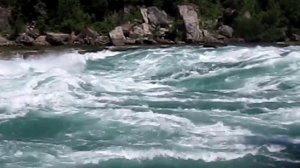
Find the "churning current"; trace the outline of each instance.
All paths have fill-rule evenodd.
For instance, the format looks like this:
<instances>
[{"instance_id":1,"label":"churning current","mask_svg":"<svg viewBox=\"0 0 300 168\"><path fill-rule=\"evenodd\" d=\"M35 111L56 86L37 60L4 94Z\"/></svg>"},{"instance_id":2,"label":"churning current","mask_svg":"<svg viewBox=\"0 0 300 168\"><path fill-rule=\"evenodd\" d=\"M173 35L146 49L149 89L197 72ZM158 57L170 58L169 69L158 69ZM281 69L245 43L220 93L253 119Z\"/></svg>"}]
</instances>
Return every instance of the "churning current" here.
<instances>
[{"instance_id":1,"label":"churning current","mask_svg":"<svg viewBox=\"0 0 300 168\"><path fill-rule=\"evenodd\" d=\"M246 168L289 167L287 168L300 167L300 47L293 46L283 48L258 46L254 47L228 47L213 49L194 47L179 47L159 49L143 49L120 52L105 51L82 54L75 50L67 50L63 52L49 52L38 57L25 60L21 59L0 60L0 168L118 168L122 167L137 168L173 168L177 167L196 168L241 167Z\"/></svg>"}]
</instances>

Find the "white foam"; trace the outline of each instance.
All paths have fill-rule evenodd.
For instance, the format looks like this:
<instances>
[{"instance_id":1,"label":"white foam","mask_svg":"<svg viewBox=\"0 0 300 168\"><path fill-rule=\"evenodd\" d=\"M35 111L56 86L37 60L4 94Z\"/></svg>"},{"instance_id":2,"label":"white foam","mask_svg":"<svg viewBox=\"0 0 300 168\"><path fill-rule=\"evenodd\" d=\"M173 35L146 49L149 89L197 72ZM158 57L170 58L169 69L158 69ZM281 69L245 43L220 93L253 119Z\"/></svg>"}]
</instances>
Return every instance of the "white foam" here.
<instances>
[{"instance_id":1,"label":"white foam","mask_svg":"<svg viewBox=\"0 0 300 168\"><path fill-rule=\"evenodd\" d=\"M286 149L287 148L279 145L267 145L267 148L269 152L276 153L280 152Z\"/></svg>"},{"instance_id":2,"label":"white foam","mask_svg":"<svg viewBox=\"0 0 300 168\"><path fill-rule=\"evenodd\" d=\"M72 160L70 161L80 164L97 164L102 161L106 161L112 159L116 159L139 160L152 160L158 157L170 158L186 160L202 160L206 162L223 161L231 160L244 157L245 155L250 154L254 155L258 152L256 150L244 152L220 152L198 151L193 151L189 152L183 151L178 151L163 149L134 150L123 148L124 149L115 148L117 149L101 150L92 151L84 152L76 152L64 155L59 158L66 161Z\"/></svg>"},{"instance_id":3,"label":"white foam","mask_svg":"<svg viewBox=\"0 0 300 168\"><path fill-rule=\"evenodd\" d=\"M86 58L84 59L91 60L106 59L104 58L115 56L120 54L121 52L112 51L106 50L102 50L104 51L94 52L96 53L90 52L84 54L82 55Z\"/></svg>"}]
</instances>

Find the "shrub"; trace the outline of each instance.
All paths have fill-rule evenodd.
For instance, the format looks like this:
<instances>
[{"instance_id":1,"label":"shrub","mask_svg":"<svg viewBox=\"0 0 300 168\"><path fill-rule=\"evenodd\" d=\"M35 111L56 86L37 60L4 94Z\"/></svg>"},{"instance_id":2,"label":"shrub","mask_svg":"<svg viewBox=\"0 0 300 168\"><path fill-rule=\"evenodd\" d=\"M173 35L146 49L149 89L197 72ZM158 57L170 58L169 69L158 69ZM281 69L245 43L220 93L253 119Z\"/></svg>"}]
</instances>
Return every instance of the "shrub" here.
<instances>
[{"instance_id":1,"label":"shrub","mask_svg":"<svg viewBox=\"0 0 300 168\"><path fill-rule=\"evenodd\" d=\"M276 42L283 41L285 40L285 36L283 30L279 28L269 28L271 29L267 29L266 32L265 30L262 36L263 40L267 42Z\"/></svg>"},{"instance_id":2,"label":"shrub","mask_svg":"<svg viewBox=\"0 0 300 168\"><path fill-rule=\"evenodd\" d=\"M264 29L263 25L259 22L259 20L254 18L248 19L243 17L239 17L235 22L234 25L235 35L239 36L237 37L242 37L247 41L252 42L256 42L261 40L262 34L264 30Z\"/></svg>"}]
</instances>

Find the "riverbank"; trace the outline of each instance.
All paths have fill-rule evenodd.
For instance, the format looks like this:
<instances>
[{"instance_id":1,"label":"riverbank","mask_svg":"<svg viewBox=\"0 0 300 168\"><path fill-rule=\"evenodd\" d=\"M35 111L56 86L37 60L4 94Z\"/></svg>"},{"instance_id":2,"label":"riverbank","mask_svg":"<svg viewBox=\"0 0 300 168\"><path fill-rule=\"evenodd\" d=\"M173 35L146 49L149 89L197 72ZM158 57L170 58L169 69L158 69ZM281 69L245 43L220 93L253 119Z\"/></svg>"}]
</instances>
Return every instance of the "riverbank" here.
<instances>
[{"instance_id":1,"label":"riverbank","mask_svg":"<svg viewBox=\"0 0 300 168\"><path fill-rule=\"evenodd\" d=\"M261 35L249 27L256 25L254 24L245 24L245 32L241 33L239 29L235 27L234 20L239 18L249 22L254 19L249 11L242 11L238 12L236 9L226 8L219 16L217 20L212 20L208 23L203 19L201 10L199 13L199 6L192 4L178 4L174 10L177 14L168 13L163 9L156 6L136 6L127 12L129 15L133 13L140 16L140 19L129 18L124 21L114 25L113 27L106 27L106 30L98 29L94 26L85 25L82 29L75 31L69 31L69 33L63 33L63 31L55 30L41 31L38 25L35 21L26 25L26 29L22 32L18 32L14 37L7 34L3 36L0 35L0 46L17 47L29 46L33 47L64 46L68 47L89 46L102 48L106 48L110 46L117 46L117 48L123 48L127 49L131 46L154 46L201 45L207 47L216 47L237 44L249 44L249 42L262 42L285 41L282 43L276 43L276 45L293 45L298 44L300 40L300 36L292 32L287 28L282 28L278 29L274 32L265 32L270 34ZM245 33L253 32L253 36L258 36L258 39L252 38L248 38ZM9 21L9 11L7 8L5 17L0 19ZM99 24L105 24L105 22L99 22ZM8 32L13 31L8 29Z\"/></svg>"},{"instance_id":2,"label":"riverbank","mask_svg":"<svg viewBox=\"0 0 300 168\"><path fill-rule=\"evenodd\" d=\"M142 49L168 48L175 47L186 47L184 46L195 48L217 48L229 46L251 47L258 46L268 47L269 46L279 47L298 46L300 45L300 43L296 42L281 42L279 43L234 43L224 46L216 46L200 44L180 44L158 45L137 45L115 46L91 46L85 45L79 46L79 45L47 46L0 46L0 59L10 59L13 57L17 57L22 59L26 59L41 56L54 51L58 53L62 52L74 50L81 54L96 52L103 51L105 50L114 52L135 50Z\"/></svg>"}]
</instances>

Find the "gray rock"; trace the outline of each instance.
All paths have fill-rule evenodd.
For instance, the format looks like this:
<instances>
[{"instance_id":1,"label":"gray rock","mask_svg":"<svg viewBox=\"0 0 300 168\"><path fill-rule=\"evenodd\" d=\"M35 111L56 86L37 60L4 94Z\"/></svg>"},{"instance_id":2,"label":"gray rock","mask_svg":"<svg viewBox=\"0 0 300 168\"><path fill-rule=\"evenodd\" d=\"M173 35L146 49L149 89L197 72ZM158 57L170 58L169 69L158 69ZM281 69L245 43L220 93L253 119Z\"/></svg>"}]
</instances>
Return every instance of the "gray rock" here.
<instances>
[{"instance_id":1,"label":"gray rock","mask_svg":"<svg viewBox=\"0 0 300 168\"><path fill-rule=\"evenodd\" d=\"M5 38L1 36L0 37L0 46L6 46L10 44L10 41Z\"/></svg>"},{"instance_id":2,"label":"gray rock","mask_svg":"<svg viewBox=\"0 0 300 168\"><path fill-rule=\"evenodd\" d=\"M95 45L96 43L96 39L98 38L99 34L99 33L94 30L90 28L86 28L81 31L81 32L78 36L74 35L76 34L74 33L71 34L72 40L71 40L73 44L82 44Z\"/></svg>"},{"instance_id":3,"label":"gray rock","mask_svg":"<svg viewBox=\"0 0 300 168\"><path fill-rule=\"evenodd\" d=\"M151 36L152 34L150 29L150 25L146 23L144 23L143 22L142 27L144 31L144 34L147 36Z\"/></svg>"},{"instance_id":4,"label":"gray rock","mask_svg":"<svg viewBox=\"0 0 300 168\"><path fill-rule=\"evenodd\" d=\"M116 27L113 31L109 32L110 39L111 38L113 44L117 46L120 46L125 45L126 41L123 31L121 26Z\"/></svg>"},{"instance_id":5,"label":"gray rock","mask_svg":"<svg viewBox=\"0 0 300 168\"><path fill-rule=\"evenodd\" d=\"M78 36L80 38L88 38L89 37L95 39L99 36L99 33L96 31L90 28L85 28L85 30L84 28Z\"/></svg>"},{"instance_id":6,"label":"gray rock","mask_svg":"<svg viewBox=\"0 0 300 168\"><path fill-rule=\"evenodd\" d=\"M180 5L178 6L179 12L184 22L186 31L186 40L189 42L203 42L204 40L203 33L200 29L199 24L199 20L197 10L195 6L191 5Z\"/></svg>"},{"instance_id":7,"label":"gray rock","mask_svg":"<svg viewBox=\"0 0 300 168\"><path fill-rule=\"evenodd\" d=\"M169 23L168 17L165 11L161 10L156 7L152 6L154 7L151 7L147 8L147 16L150 23L155 25L157 26L161 26L165 27L169 25L170 21Z\"/></svg>"},{"instance_id":8,"label":"gray rock","mask_svg":"<svg viewBox=\"0 0 300 168\"><path fill-rule=\"evenodd\" d=\"M171 40L160 38L156 38L155 40L160 44L175 44L175 42Z\"/></svg>"},{"instance_id":9,"label":"gray rock","mask_svg":"<svg viewBox=\"0 0 300 168\"><path fill-rule=\"evenodd\" d=\"M218 46L222 46L225 45L224 41L219 39L218 40L218 35L210 32L206 30L203 30L204 38L204 45Z\"/></svg>"},{"instance_id":10,"label":"gray rock","mask_svg":"<svg viewBox=\"0 0 300 168\"><path fill-rule=\"evenodd\" d=\"M146 8L140 8L141 13L143 17L145 23L149 24L148 13L148 9Z\"/></svg>"},{"instance_id":11,"label":"gray rock","mask_svg":"<svg viewBox=\"0 0 300 168\"><path fill-rule=\"evenodd\" d=\"M71 38L69 34L59 33L55 33L49 32L47 33L46 34L46 41L50 44L54 46L65 45L69 43Z\"/></svg>"},{"instance_id":12,"label":"gray rock","mask_svg":"<svg viewBox=\"0 0 300 168\"><path fill-rule=\"evenodd\" d=\"M300 35L296 34L292 34L291 39L293 41L300 41Z\"/></svg>"},{"instance_id":13,"label":"gray rock","mask_svg":"<svg viewBox=\"0 0 300 168\"><path fill-rule=\"evenodd\" d=\"M126 23L122 25L121 25L123 32L125 36L129 36L130 33L134 26L134 24L130 23Z\"/></svg>"},{"instance_id":14,"label":"gray rock","mask_svg":"<svg viewBox=\"0 0 300 168\"><path fill-rule=\"evenodd\" d=\"M233 37L233 33L234 31L232 27L225 25L223 25L219 27L218 32L222 35L228 38L232 38Z\"/></svg>"},{"instance_id":15,"label":"gray rock","mask_svg":"<svg viewBox=\"0 0 300 168\"><path fill-rule=\"evenodd\" d=\"M22 34L24 35L19 35L21 36L17 37L16 42L18 44L22 44L28 46L32 46L34 43L34 39L31 37L25 34Z\"/></svg>"},{"instance_id":16,"label":"gray rock","mask_svg":"<svg viewBox=\"0 0 300 168\"><path fill-rule=\"evenodd\" d=\"M38 29L29 29L26 31L26 35L27 35L35 39L38 37L39 37L40 33Z\"/></svg>"},{"instance_id":17,"label":"gray rock","mask_svg":"<svg viewBox=\"0 0 300 168\"><path fill-rule=\"evenodd\" d=\"M95 41L95 44L98 45L107 45L111 43L110 38L107 36L98 36Z\"/></svg>"},{"instance_id":18,"label":"gray rock","mask_svg":"<svg viewBox=\"0 0 300 168\"><path fill-rule=\"evenodd\" d=\"M47 36L43 35L38 37L34 40L34 45L37 46L46 46L51 45L46 41L46 37Z\"/></svg>"},{"instance_id":19,"label":"gray rock","mask_svg":"<svg viewBox=\"0 0 300 168\"><path fill-rule=\"evenodd\" d=\"M140 26L134 26L132 30L129 34L129 37L133 39L140 38L144 37L145 34L143 28Z\"/></svg>"}]
</instances>

